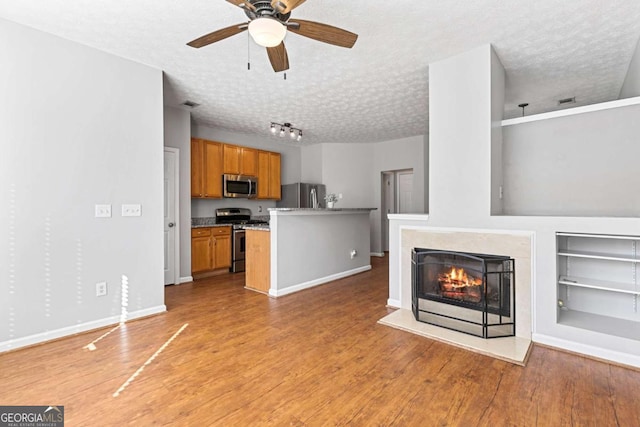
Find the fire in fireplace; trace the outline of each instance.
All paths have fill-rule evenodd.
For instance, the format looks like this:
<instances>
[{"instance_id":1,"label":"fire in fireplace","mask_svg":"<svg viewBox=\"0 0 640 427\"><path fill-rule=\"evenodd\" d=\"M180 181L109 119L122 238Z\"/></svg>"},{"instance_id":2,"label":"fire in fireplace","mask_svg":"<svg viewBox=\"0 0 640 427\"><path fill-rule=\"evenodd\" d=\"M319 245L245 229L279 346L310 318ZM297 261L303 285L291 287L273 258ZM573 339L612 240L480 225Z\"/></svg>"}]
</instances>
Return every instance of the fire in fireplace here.
<instances>
[{"instance_id":1,"label":"fire in fireplace","mask_svg":"<svg viewBox=\"0 0 640 427\"><path fill-rule=\"evenodd\" d=\"M514 259L503 256L414 248L412 252L412 307L416 320L486 338L502 337L515 335L515 284Z\"/></svg>"}]
</instances>

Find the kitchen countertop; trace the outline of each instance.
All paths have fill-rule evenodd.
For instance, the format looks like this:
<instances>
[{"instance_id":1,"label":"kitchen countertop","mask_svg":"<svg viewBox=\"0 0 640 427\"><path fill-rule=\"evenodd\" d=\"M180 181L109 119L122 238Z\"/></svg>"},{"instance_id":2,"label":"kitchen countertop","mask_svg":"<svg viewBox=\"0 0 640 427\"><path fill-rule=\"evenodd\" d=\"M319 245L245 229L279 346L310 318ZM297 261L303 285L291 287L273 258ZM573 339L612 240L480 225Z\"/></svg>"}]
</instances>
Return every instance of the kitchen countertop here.
<instances>
[{"instance_id":1,"label":"kitchen countertop","mask_svg":"<svg viewBox=\"0 0 640 427\"><path fill-rule=\"evenodd\" d=\"M270 229L269 225L247 225L242 228L246 230L257 231L265 231L269 232L271 230Z\"/></svg>"},{"instance_id":2,"label":"kitchen countertop","mask_svg":"<svg viewBox=\"0 0 640 427\"><path fill-rule=\"evenodd\" d=\"M219 227L230 226L230 224L200 224L198 225L192 225L191 228L193 229L200 228L204 228Z\"/></svg>"},{"instance_id":3,"label":"kitchen countertop","mask_svg":"<svg viewBox=\"0 0 640 427\"><path fill-rule=\"evenodd\" d=\"M331 209L325 208L269 208L268 211L278 211L282 212L299 211L324 212L349 212L366 211L377 210L377 208L329 208Z\"/></svg>"}]
</instances>

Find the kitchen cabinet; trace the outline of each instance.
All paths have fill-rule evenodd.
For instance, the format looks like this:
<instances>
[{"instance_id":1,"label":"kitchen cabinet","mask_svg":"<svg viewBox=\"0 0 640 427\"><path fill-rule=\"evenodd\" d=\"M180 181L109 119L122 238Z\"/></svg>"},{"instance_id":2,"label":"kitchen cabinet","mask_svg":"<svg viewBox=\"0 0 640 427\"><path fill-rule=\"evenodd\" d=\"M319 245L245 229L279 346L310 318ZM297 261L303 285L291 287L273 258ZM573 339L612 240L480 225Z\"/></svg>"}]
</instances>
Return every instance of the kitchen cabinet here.
<instances>
[{"instance_id":1,"label":"kitchen cabinet","mask_svg":"<svg viewBox=\"0 0 640 427\"><path fill-rule=\"evenodd\" d=\"M222 172L223 144L218 142L195 138L191 139L191 196L194 198L222 198Z\"/></svg>"},{"instance_id":2,"label":"kitchen cabinet","mask_svg":"<svg viewBox=\"0 0 640 427\"><path fill-rule=\"evenodd\" d=\"M270 290L270 265L271 261L270 242L270 231L256 230L246 229L246 261L245 284L247 288L266 293Z\"/></svg>"},{"instance_id":3,"label":"kitchen cabinet","mask_svg":"<svg viewBox=\"0 0 640 427\"><path fill-rule=\"evenodd\" d=\"M257 156L258 150L251 148L226 144L224 144L223 155L223 171L227 174L239 174L244 175L257 176L258 170L257 164L258 160Z\"/></svg>"},{"instance_id":4,"label":"kitchen cabinet","mask_svg":"<svg viewBox=\"0 0 640 427\"><path fill-rule=\"evenodd\" d=\"M222 227L209 227L192 229L192 274L211 272L223 269L226 272L231 265L231 226L224 226Z\"/></svg>"},{"instance_id":5,"label":"kitchen cabinet","mask_svg":"<svg viewBox=\"0 0 640 427\"><path fill-rule=\"evenodd\" d=\"M257 199L272 199L279 200L281 197L281 155L278 153L263 151L258 151L258 190Z\"/></svg>"}]
</instances>

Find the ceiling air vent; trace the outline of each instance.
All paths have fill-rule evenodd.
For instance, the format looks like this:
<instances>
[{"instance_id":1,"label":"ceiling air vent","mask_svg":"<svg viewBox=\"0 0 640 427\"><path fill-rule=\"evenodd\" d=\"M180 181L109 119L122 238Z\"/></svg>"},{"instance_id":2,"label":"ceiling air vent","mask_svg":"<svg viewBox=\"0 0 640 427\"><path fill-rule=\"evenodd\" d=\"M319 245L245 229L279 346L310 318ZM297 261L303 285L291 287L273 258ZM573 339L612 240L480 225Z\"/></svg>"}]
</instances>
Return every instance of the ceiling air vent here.
<instances>
[{"instance_id":1,"label":"ceiling air vent","mask_svg":"<svg viewBox=\"0 0 640 427\"><path fill-rule=\"evenodd\" d=\"M185 106L189 108L195 108L199 106L200 104L194 102L189 100L184 101L181 105Z\"/></svg>"},{"instance_id":2,"label":"ceiling air vent","mask_svg":"<svg viewBox=\"0 0 640 427\"><path fill-rule=\"evenodd\" d=\"M558 105L572 104L576 103L575 97L570 97L572 98L566 98L558 100Z\"/></svg>"}]
</instances>

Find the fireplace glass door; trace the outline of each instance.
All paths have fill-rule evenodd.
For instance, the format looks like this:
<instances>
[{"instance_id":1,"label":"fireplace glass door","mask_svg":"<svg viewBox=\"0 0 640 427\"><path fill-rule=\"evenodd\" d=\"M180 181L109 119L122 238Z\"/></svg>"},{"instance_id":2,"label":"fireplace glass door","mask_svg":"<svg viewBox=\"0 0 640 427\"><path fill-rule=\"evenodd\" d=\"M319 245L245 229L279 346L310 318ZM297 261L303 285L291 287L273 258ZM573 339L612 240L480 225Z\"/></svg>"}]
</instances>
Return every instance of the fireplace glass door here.
<instances>
[{"instance_id":1,"label":"fireplace glass door","mask_svg":"<svg viewBox=\"0 0 640 427\"><path fill-rule=\"evenodd\" d=\"M412 253L412 305L416 320L487 338L515 335L515 299L514 260L510 257L415 248Z\"/></svg>"}]
</instances>

